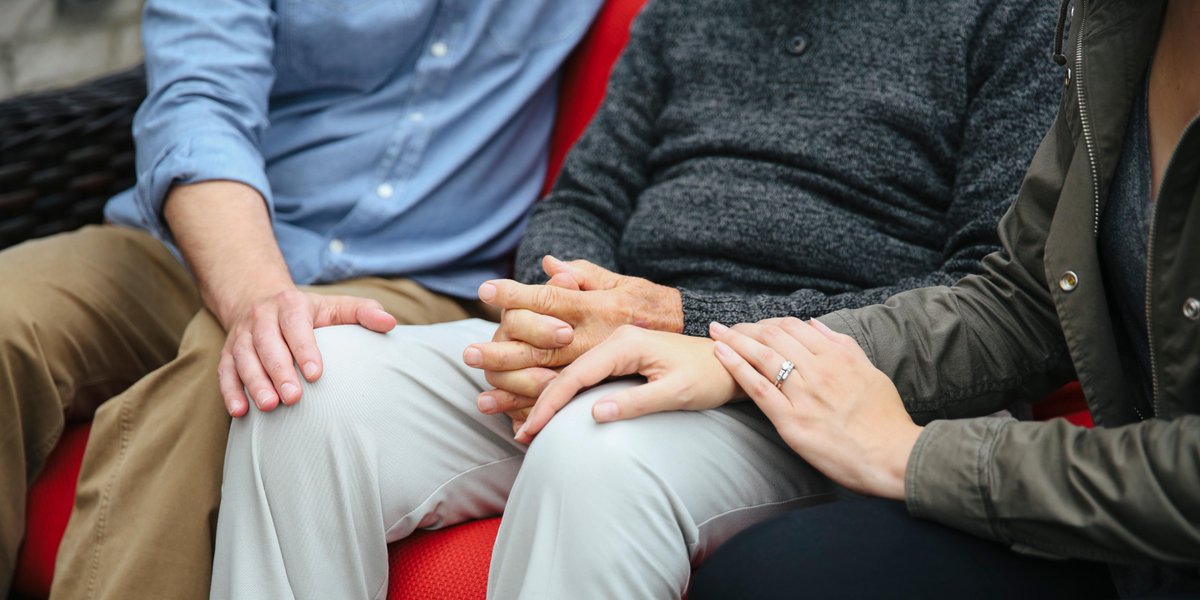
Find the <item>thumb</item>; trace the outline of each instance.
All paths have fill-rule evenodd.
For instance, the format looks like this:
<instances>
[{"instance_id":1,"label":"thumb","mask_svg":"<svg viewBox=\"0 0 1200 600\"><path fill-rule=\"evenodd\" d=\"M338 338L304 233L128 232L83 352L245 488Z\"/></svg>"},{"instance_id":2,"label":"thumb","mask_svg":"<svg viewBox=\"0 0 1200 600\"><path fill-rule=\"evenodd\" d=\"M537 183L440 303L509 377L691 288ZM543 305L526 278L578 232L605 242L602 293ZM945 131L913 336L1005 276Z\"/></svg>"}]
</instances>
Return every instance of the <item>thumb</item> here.
<instances>
[{"instance_id":1,"label":"thumb","mask_svg":"<svg viewBox=\"0 0 1200 600\"><path fill-rule=\"evenodd\" d=\"M579 284L571 274L566 272L561 272L552 276L547 283L547 285L576 291L580 290Z\"/></svg>"},{"instance_id":2,"label":"thumb","mask_svg":"<svg viewBox=\"0 0 1200 600\"><path fill-rule=\"evenodd\" d=\"M630 419L657 412L679 409L678 403L673 401L679 396L678 386L668 378L662 378L615 392L598 400L592 407L592 414L595 421L599 423Z\"/></svg>"},{"instance_id":3,"label":"thumb","mask_svg":"<svg viewBox=\"0 0 1200 600\"><path fill-rule=\"evenodd\" d=\"M569 262L563 262L552 256L547 255L542 264L547 274L554 276L560 274L569 274L578 284L580 290L603 290L612 288L619 284L622 276L585 260L576 260Z\"/></svg>"},{"instance_id":4,"label":"thumb","mask_svg":"<svg viewBox=\"0 0 1200 600\"><path fill-rule=\"evenodd\" d=\"M381 304L374 300L349 296L318 296L319 301L314 322L314 327L357 324L376 332L385 333L396 326L396 319L384 310Z\"/></svg>"}]
</instances>

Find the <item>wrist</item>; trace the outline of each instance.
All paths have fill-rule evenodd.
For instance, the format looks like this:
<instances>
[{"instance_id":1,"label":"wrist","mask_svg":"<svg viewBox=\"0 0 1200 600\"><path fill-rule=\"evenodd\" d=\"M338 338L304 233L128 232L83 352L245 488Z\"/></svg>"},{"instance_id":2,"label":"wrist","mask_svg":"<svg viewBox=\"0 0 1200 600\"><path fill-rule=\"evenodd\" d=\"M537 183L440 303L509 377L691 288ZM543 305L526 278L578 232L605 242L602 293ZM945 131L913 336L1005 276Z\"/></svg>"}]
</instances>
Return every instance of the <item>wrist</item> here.
<instances>
[{"instance_id":1,"label":"wrist","mask_svg":"<svg viewBox=\"0 0 1200 600\"><path fill-rule=\"evenodd\" d=\"M909 459L923 428L915 424L911 424L896 436L895 440L890 444L883 457L882 468L879 479L879 489L875 491L875 495L890 499L903 501L905 497L905 484Z\"/></svg>"},{"instance_id":2,"label":"wrist","mask_svg":"<svg viewBox=\"0 0 1200 600\"><path fill-rule=\"evenodd\" d=\"M682 307L682 297L680 291L676 288L651 283L652 288L644 303L644 310L636 316L633 324L643 328L674 333L682 333L684 329L684 317Z\"/></svg>"},{"instance_id":3,"label":"wrist","mask_svg":"<svg viewBox=\"0 0 1200 600\"><path fill-rule=\"evenodd\" d=\"M273 276L245 282L234 283L224 286L204 286L203 298L205 303L227 330L237 321L245 316L257 304L274 296L298 289L288 276L283 278Z\"/></svg>"}]
</instances>

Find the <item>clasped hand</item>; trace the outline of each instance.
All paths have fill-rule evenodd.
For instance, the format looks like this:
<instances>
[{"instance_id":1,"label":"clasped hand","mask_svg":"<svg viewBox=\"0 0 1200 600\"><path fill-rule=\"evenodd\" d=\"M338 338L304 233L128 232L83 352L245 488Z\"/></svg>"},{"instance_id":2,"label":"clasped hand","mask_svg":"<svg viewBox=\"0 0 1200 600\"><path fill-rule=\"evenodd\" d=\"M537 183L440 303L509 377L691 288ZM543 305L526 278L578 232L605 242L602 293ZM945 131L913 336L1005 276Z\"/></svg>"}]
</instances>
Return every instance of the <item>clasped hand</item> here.
<instances>
[{"instance_id":1,"label":"clasped hand","mask_svg":"<svg viewBox=\"0 0 1200 600\"><path fill-rule=\"evenodd\" d=\"M523 423L530 407L562 367L597 345L624 324L674 331L682 331L682 311L679 291L644 279L617 274L584 260L565 262L547 255L541 265L550 279L547 285L526 285L510 280L492 280L480 285L479 298L486 303L502 309L501 323L491 342L473 344L464 350L463 360L467 365L485 370L486 381L496 388L479 394L476 405L484 413L506 413L514 420L514 431Z\"/></svg>"}]
</instances>

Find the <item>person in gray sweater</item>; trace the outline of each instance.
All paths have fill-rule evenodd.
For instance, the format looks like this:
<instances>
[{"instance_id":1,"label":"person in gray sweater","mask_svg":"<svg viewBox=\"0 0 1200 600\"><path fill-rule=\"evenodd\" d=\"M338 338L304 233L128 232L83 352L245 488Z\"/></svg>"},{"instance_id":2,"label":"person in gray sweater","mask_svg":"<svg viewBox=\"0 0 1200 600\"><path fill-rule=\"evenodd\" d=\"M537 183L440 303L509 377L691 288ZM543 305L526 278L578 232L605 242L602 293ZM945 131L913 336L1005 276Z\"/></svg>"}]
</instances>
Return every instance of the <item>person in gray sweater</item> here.
<instances>
[{"instance_id":1,"label":"person in gray sweater","mask_svg":"<svg viewBox=\"0 0 1200 600\"><path fill-rule=\"evenodd\" d=\"M832 499L836 488L791 452L765 417L749 403L597 424L596 400L630 393L635 381L612 381L582 393L531 440L522 427L525 411L560 368L625 324L703 336L710 321L736 322L791 315L803 318L876 303L902 290L950 283L979 270L979 259L997 248L996 227L1046 126L1061 78L1050 58L1054 6L1037 0L940 0L920 3L762 0L652 0L636 21L628 47L612 74L604 104L570 155L550 197L535 209L516 259L516 278L481 285L480 298L504 311L499 325L480 320L396 329L384 336L342 326L317 330L327 369L320 381L305 385L303 402L272 413L253 412L231 428L214 568L213 597L378 597L387 588L387 544L416 531L504 513L488 582L490 597L668 598L684 593L691 569L731 535L774 514Z\"/></svg>"}]
</instances>

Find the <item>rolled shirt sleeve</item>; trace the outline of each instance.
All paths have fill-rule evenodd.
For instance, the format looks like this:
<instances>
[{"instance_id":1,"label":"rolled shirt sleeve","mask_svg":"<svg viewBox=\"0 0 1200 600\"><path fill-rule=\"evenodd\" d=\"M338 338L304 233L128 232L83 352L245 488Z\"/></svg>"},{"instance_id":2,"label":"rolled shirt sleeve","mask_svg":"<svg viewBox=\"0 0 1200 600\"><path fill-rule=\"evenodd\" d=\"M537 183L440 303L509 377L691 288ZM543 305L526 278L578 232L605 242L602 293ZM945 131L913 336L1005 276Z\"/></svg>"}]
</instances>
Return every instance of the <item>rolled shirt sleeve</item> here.
<instances>
[{"instance_id":1,"label":"rolled shirt sleeve","mask_svg":"<svg viewBox=\"0 0 1200 600\"><path fill-rule=\"evenodd\" d=\"M234 180L250 186L260 192L273 216L271 193L260 141L268 122L268 98L276 75L272 64L274 14L265 0L216 0L196 3L183 0L149 0L145 6L143 27L149 95L134 118L134 135L136 139L138 183L132 194L139 224L166 242L172 237L162 215L164 201L172 185L214 180Z\"/></svg>"}]
</instances>

